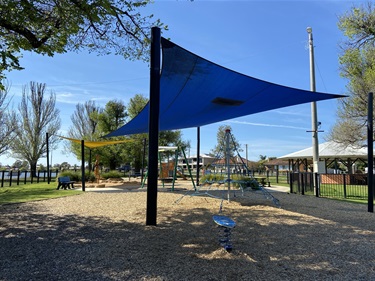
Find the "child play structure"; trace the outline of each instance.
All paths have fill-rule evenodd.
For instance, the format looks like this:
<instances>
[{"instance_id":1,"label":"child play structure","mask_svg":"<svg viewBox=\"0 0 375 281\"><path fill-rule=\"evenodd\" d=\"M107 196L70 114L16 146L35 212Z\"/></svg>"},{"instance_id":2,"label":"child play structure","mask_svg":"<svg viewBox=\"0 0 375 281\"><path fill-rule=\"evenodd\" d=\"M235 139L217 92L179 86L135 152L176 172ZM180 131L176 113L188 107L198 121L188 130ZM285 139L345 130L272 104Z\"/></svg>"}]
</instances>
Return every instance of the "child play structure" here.
<instances>
[{"instance_id":1,"label":"child play structure","mask_svg":"<svg viewBox=\"0 0 375 281\"><path fill-rule=\"evenodd\" d=\"M188 176L184 175L181 171L178 170L177 164L179 155L182 154L187 163L187 159L186 154L183 148L174 146L159 146L158 152L159 166L159 180L161 181L163 189L166 185L166 183L171 183L171 190L174 191L175 183L176 180L178 175L185 179L186 181L189 177L193 185L195 191L196 190L196 186L193 178L191 170L188 164ZM174 162L169 161L169 153L174 151ZM145 187L144 186L147 180L148 171L143 179L141 187ZM162 157L164 153L168 153L167 162L163 162L163 157Z\"/></svg>"},{"instance_id":2,"label":"child play structure","mask_svg":"<svg viewBox=\"0 0 375 281\"><path fill-rule=\"evenodd\" d=\"M225 198L229 202L231 198L236 197L239 192L243 197L246 191L253 189L247 185L251 183L263 194L266 199L272 200L277 207L280 207L280 203L278 199L271 194L262 184L258 182L251 176L247 166L240 155L233 139L233 136L228 128L225 132L225 152L223 153L225 164L225 169L224 178L222 178L223 175L221 170L217 178L214 173L211 180L207 180L201 184L199 188L189 191L180 197L176 202L177 203L181 201L186 195L195 196L208 196L210 197L224 200ZM243 162L239 165L241 169L245 169L248 179L244 180L234 178L230 164L231 154L231 144L236 152L237 156ZM218 156L217 159L223 160L222 156ZM215 184L217 188L213 188Z\"/></svg>"}]
</instances>

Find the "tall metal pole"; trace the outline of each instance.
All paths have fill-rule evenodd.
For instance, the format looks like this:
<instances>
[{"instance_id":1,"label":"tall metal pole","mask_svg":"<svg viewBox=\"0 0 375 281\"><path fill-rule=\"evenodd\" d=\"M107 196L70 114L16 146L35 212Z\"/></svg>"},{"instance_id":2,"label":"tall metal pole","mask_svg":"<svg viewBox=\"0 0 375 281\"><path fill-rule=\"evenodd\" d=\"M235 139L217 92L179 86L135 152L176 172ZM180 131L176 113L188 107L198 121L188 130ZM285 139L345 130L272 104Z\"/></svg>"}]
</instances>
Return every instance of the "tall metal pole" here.
<instances>
[{"instance_id":1,"label":"tall metal pole","mask_svg":"<svg viewBox=\"0 0 375 281\"><path fill-rule=\"evenodd\" d=\"M374 189L373 182L374 184L373 171L373 94L372 92L368 94L368 122L367 126L368 126L367 130L368 138L368 212L374 212Z\"/></svg>"},{"instance_id":2,"label":"tall metal pole","mask_svg":"<svg viewBox=\"0 0 375 281\"><path fill-rule=\"evenodd\" d=\"M84 146L85 148L84 141L85 140L81 140L81 159L82 157L81 163L81 167L82 183L82 191L85 191L85 151Z\"/></svg>"},{"instance_id":3,"label":"tall metal pole","mask_svg":"<svg viewBox=\"0 0 375 281\"><path fill-rule=\"evenodd\" d=\"M318 190L317 173L319 172L318 168L319 156L318 128L317 113L317 106L315 101L311 103L311 111L312 133L312 140L313 162L313 171L314 175L313 180L315 193L318 197ZM310 65L310 89L312 92L316 92L315 79L314 53L312 29L311 27L307 27L307 32L309 36L309 43Z\"/></svg>"},{"instance_id":4,"label":"tall metal pole","mask_svg":"<svg viewBox=\"0 0 375 281\"><path fill-rule=\"evenodd\" d=\"M143 141L143 149L142 164L141 178L141 182L143 183L144 173L145 165L146 149L146 138L144 138Z\"/></svg>"},{"instance_id":5,"label":"tall metal pole","mask_svg":"<svg viewBox=\"0 0 375 281\"><path fill-rule=\"evenodd\" d=\"M47 131L46 136L46 146L47 162L47 181L49 185L50 183L50 170L49 155L49 135Z\"/></svg>"},{"instance_id":6,"label":"tall metal pole","mask_svg":"<svg viewBox=\"0 0 375 281\"><path fill-rule=\"evenodd\" d=\"M227 198L229 203L230 199L230 129L226 129L225 133L226 143L226 157L227 175L228 191Z\"/></svg>"},{"instance_id":7,"label":"tall metal pole","mask_svg":"<svg viewBox=\"0 0 375 281\"><path fill-rule=\"evenodd\" d=\"M199 178L200 172L199 168L200 152L200 127L197 127L197 170L196 177L197 175L196 182L196 186L199 186Z\"/></svg>"},{"instance_id":8,"label":"tall metal pole","mask_svg":"<svg viewBox=\"0 0 375 281\"><path fill-rule=\"evenodd\" d=\"M248 170L249 172L248 163L248 144L244 145L246 146L246 175L249 176Z\"/></svg>"},{"instance_id":9,"label":"tall metal pole","mask_svg":"<svg viewBox=\"0 0 375 281\"><path fill-rule=\"evenodd\" d=\"M150 89L149 112L149 142L148 165L147 199L146 220L146 225L151 225L156 226L157 212L157 196L158 174L158 147L159 125L159 116L160 94L160 66L161 58L160 49L161 35L160 28L154 26L151 31L151 47L150 70Z\"/></svg>"}]
</instances>

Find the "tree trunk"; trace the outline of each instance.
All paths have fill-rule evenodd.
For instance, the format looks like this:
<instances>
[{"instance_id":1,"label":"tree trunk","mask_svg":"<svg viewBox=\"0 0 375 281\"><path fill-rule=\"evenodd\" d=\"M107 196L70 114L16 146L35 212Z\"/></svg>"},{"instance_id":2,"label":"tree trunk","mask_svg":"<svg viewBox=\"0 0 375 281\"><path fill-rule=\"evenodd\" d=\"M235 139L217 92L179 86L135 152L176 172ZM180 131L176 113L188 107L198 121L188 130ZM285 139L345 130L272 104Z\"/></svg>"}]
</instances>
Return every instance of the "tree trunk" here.
<instances>
[{"instance_id":1,"label":"tree trunk","mask_svg":"<svg viewBox=\"0 0 375 281\"><path fill-rule=\"evenodd\" d=\"M32 177L36 177L37 175L37 162L34 162L30 161L29 164L30 164L30 168Z\"/></svg>"}]
</instances>

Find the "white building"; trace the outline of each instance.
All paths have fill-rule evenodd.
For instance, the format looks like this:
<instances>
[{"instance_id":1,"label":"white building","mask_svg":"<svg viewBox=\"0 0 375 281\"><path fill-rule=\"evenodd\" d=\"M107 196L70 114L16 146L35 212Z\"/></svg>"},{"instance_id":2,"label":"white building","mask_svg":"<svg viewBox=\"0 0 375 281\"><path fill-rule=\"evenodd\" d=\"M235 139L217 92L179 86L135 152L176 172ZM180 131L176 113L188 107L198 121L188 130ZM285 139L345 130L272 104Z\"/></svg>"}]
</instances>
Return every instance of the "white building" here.
<instances>
[{"instance_id":1,"label":"white building","mask_svg":"<svg viewBox=\"0 0 375 281\"><path fill-rule=\"evenodd\" d=\"M185 158L181 157L178 159L178 167L184 169L188 169L188 163L191 169L197 169L197 155L192 155L194 156L187 157L187 161L186 162ZM200 154L199 161L199 167L204 167L212 163L216 160L216 158L206 154Z\"/></svg>"}]
</instances>

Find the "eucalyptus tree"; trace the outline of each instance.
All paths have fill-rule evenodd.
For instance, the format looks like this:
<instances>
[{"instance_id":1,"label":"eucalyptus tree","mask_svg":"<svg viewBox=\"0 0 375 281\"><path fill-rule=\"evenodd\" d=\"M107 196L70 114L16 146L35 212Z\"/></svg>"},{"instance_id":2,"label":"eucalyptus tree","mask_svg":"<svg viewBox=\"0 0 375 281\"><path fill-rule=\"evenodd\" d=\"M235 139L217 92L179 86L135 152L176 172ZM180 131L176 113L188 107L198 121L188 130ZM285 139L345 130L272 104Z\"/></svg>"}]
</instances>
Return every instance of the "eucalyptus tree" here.
<instances>
[{"instance_id":1,"label":"eucalyptus tree","mask_svg":"<svg viewBox=\"0 0 375 281\"><path fill-rule=\"evenodd\" d=\"M337 113L338 118L336 123L330 131L328 139L348 145L365 145L365 141L367 137L367 124L368 92L375 92L375 15L374 4L369 3L355 7L341 16L339 18L338 26L347 38L341 45L343 52L339 59L340 61L340 75L348 81L346 94L348 98L339 100L339 107Z\"/></svg>"},{"instance_id":2,"label":"eucalyptus tree","mask_svg":"<svg viewBox=\"0 0 375 281\"><path fill-rule=\"evenodd\" d=\"M19 104L15 122L15 137L10 145L12 152L12 156L17 159L23 159L28 161L30 165L30 169L34 172L36 171L37 163L40 158L45 156L47 146L46 133L49 133L49 144L52 149L56 146L60 139L57 134L59 129L60 129L61 123L58 109L56 109L56 98L55 93L51 91L49 95L46 94L46 84L42 83L30 82L29 86L24 86L23 90L21 103Z\"/></svg>"},{"instance_id":3,"label":"eucalyptus tree","mask_svg":"<svg viewBox=\"0 0 375 281\"><path fill-rule=\"evenodd\" d=\"M9 86L0 89L0 141L1 139L0 146L0 155L4 154L4 153L9 151L11 142L12 142L15 136L14 132L16 127L15 126L15 112L9 109L9 105L10 101L9 92Z\"/></svg>"},{"instance_id":4,"label":"eucalyptus tree","mask_svg":"<svg viewBox=\"0 0 375 281\"><path fill-rule=\"evenodd\" d=\"M126 107L122 101L118 100L110 100L105 106L104 110L97 116L99 128L100 132L102 136L107 134L115 130L124 125L127 116ZM124 161L124 154L126 143L118 143L120 144L109 145L96 149L96 153L100 155L100 159L102 164L108 167L112 170L116 168L121 165ZM116 137L111 140L125 140L125 137Z\"/></svg>"},{"instance_id":5,"label":"eucalyptus tree","mask_svg":"<svg viewBox=\"0 0 375 281\"><path fill-rule=\"evenodd\" d=\"M129 140L131 140L126 147L126 152L127 162L132 163L134 167L138 170L141 168L145 149L148 149L147 143L148 137L148 133L142 134L137 134L129 136ZM182 132L178 130L169 131L161 131L159 134L159 146L177 146L185 148L190 147L190 142L182 140ZM130 120L138 115L147 104L149 100L144 96L140 94L136 94L133 98L130 99L127 106L127 110L128 116Z\"/></svg>"},{"instance_id":6,"label":"eucalyptus tree","mask_svg":"<svg viewBox=\"0 0 375 281\"><path fill-rule=\"evenodd\" d=\"M98 0L94 1L88 0L8 0L0 2L0 52L2 59L0 63L0 76L4 76L4 71L22 68L19 60L23 51L31 51L41 54L51 56L57 53L62 53L84 49L100 54L116 53L127 59L148 59L148 51L150 28L156 26L167 29L159 20L153 19L153 15L142 16L142 9L154 1L151 0Z\"/></svg>"},{"instance_id":7,"label":"eucalyptus tree","mask_svg":"<svg viewBox=\"0 0 375 281\"><path fill-rule=\"evenodd\" d=\"M238 152L242 151L242 150L238 141L234 136L232 130L231 126L227 125L222 125L218 127L217 136L217 143L213 149L212 148L211 153L217 157L222 157L223 159L226 155L227 147L227 135L226 131L228 130L230 131L229 140L229 151L230 157L234 157L237 150Z\"/></svg>"},{"instance_id":8,"label":"eucalyptus tree","mask_svg":"<svg viewBox=\"0 0 375 281\"><path fill-rule=\"evenodd\" d=\"M103 109L93 101L90 100L85 102L84 104L78 103L75 110L71 116L72 125L69 128L68 133L68 137L75 139L81 140L85 140L94 141L98 139L100 132L98 132L98 123L99 121L97 117L102 111ZM80 144L71 141L69 142L65 142L65 150L73 153L79 160L82 157L81 146ZM85 159L87 159L89 164L89 168L91 169L92 155L91 150L85 150Z\"/></svg>"},{"instance_id":9,"label":"eucalyptus tree","mask_svg":"<svg viewBox=\"0 0 375 281\"><path fill-rule=\"evenodd\" d=\"M93 136L97 132L98 128L98 121L95 117L102 112L101 107L95 103L96 102L91 100L84 103L85 104L78 103L75 110L71 116L72 125L70 127L68 133L69 137L77 139L84 139L93 140Z\"/></svg>"}]
</instances>

